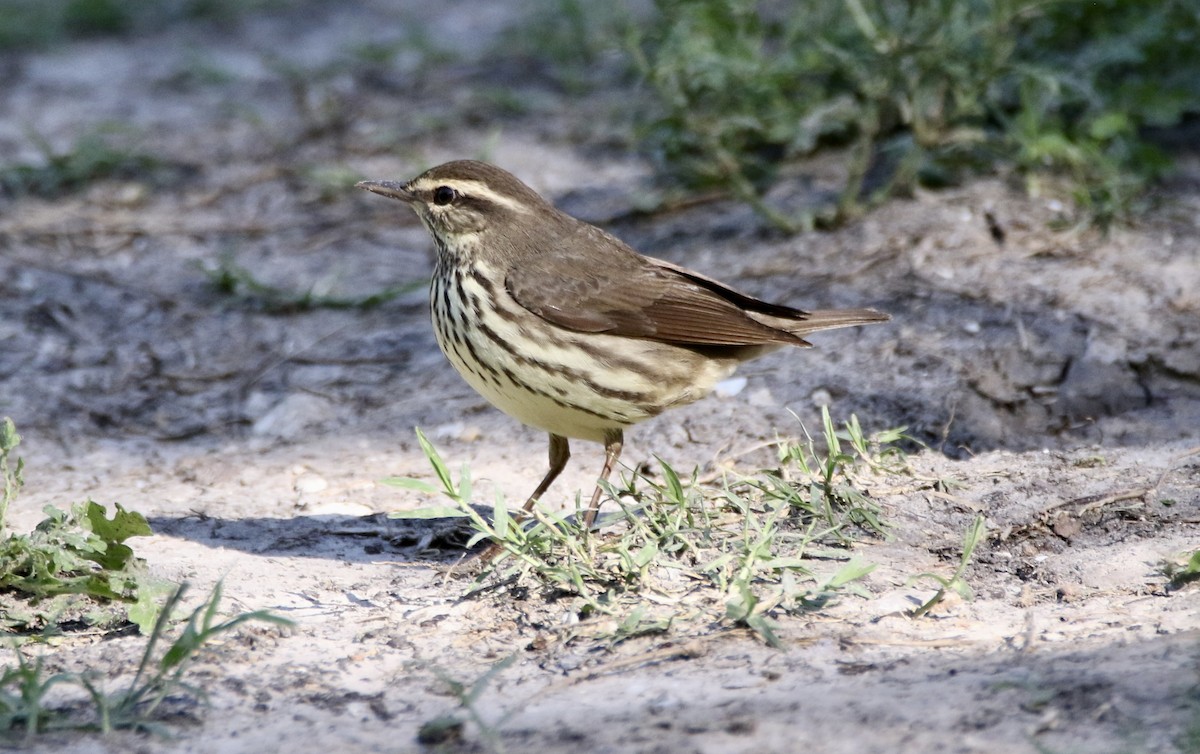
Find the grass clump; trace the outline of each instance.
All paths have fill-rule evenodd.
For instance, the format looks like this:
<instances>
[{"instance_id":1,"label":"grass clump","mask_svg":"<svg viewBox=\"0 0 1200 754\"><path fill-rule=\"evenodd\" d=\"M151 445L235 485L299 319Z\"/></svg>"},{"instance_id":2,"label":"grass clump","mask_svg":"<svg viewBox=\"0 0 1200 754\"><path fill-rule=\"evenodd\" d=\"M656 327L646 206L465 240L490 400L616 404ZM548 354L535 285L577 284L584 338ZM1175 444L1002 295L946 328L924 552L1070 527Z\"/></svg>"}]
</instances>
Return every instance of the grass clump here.
<instances>
[{"instance_id":1,"label":"grass clump","mask_svg":"<svg viewBox=\"0 0 1200 754\"><path fill-rule=\"evenodd\" d=\"M861 536L880 536L885 528L879 508L863 487L866 474L900 472L899 452L890 445L903 434L900 429L868 439L854 419L837 429L825 411L822 442L778 441L781 468L745 477L727 478L717 490L701 485L695 472L688 479L661 460L659 481L635 474L607 491L622 511L601 517L613 533L600 537L584 529L573 517L535 508L530 521L517 521L498 495L490 518L471 506L472 483L468 467L455 476L430 442L418 431L418 439L438 478L437 486L413 478L384 480L396 486L444 495L451 504L400 516L463 516L475 533L470 545L485 541L498 546L500 554L488 563L475 588L485 589L491 580L539 590L553 599L572 599L580 619L596 621L609 641L664 631L679 620L717 622L749 627L770 644L779 644L771 615L802 612L823 607L855 586L873 567L852 556L848 548Z\"/></svg>"},{"instance_id":2,"label":"grass clump","mask_svg":"<svg viewBox=\"0 0 1200 754\"><path fill-rule=\"evenodd\" d=\"M429 283L424 280L397 285L364 296L337 296L319 292L318 285L311 286L306 290L290 290L264 282L249 270L235 262L229 255L220 257L214 264L200 268L214 291L264 311L275 314L287 314L322 309L370 310L413 291L426 287Z\"/></svg>"},{"instance_id":3,"label":"grass clump","mask_svg":"<svg viewBox=\"0 0 1200 754\"><path fill-rule=\"evenodd\" d=\"M488 722L480 713L477 703L492 681L516 661L518 654L511 654L491 665L482 675L472 681L459 680L437 666L429 666L446 693L457 701L459 710L439 716L422 724L417 735L418 742L426 746L439 746L462 745L465 723L469 721L477 728L487 751L498 752L506 751L499 733L497 724Z\"/></svg>"},{"instance_id":4,"label":"grass clump","mask_svg":"<svg viewBox=\"0 0 1200 754\"><path fill-rule=\"evenodd\" d=\"M16 163L0 166L0 196L16 197L30 195L46 199L52 199L81 190L97 181L107 179L135 180L145 182L155 186L166 185L195 169L181 164L173 164L138 150L124 143L125 139L116 138L119 134L102 129L81 138L68 150L59 152L43 141L39 143L43 159L36 163Z\"/></svg>"},{"instance_id":5,"label":"grass clump","mask_svg":"<svg viewBox=\"0 0 1200 754\"><path fill-rule=\"evenodd\" d=\"M43 655L30 660L22 648L12 648L16 663L0 668L0 735L24 734L26 740L40 733L64 730L107 732L125 729L165 733L162 722L165 705L206 700L205 691L186 682L185 675L198 654L210 641L248 622L255 621L287 626L291 622L265 611L245 612L220 621L218 611L223 589L219 582L203 603L192 611L177 634L161 653L158 648L168 640L169 624L187 589L186 583L175 589L159 611L131 680L120 690L108 691L104 678L114 676L113 669L48 673ZM53 701L64 694L69 698L64 702Z\"/></svg>"},{"instance_id":6,"label":"grass clump","mask_svg":"<svg viewBox=\"0 0 1200 754\"><path fill-rule=\"evenodd\" d=\"M986 532L986 523L983 515L977 515L965 533L962 549L958 565L955 571L949 578L930 572L918 574L910 582L930 580L938 585L936 592L925 602L910 612L910 617L921 618L945 599L951 590L965 600L973 598L973 591L963 577L972 559L976 548L983 539Z\"/></svg>"},{"instance_id":7,"label":"grass clump","mask_svg":"<svg viewBox=\"0 0 1200 754\"><path fill-rule=\"evenodd\" d=\"M69 513L47 505L45 518L29 535L8 532L6 516L23 485L24 462L14 454L21 440L12 419L5 417L0 426L0 633L24 634L23 641L12 638L8 646L13 662L0 664L0 736L23 734L27 738L39 733L56 730L109 731L117 729L160 730L163 705L170 699L204 700L204 691L185 682L184 675L197 653L214 638L252 620L287 625L288 621L263 611L247 612L219 621L220 583L192 613L169 645L160 652L186 590L150 576L144 563L126 543L130 538L152 534L145 518L118 505L111 519L103 506L91 501L73 506ZM148 638L131 681L121 691L107 691L104 679L115 675L111 669L76 672L49 672L44 654L36 654L29 648L69 629L97 627L105 631L133 624Z\"/></svg>"},{"instance_id":8,"label":"grass clump","mask_svg":"<svg viewBox=\"0 0 1200 754\"><path fill-rule=\"evenodd\" d=\"M1182 589L1188 585L1200 581L1200 550L1196 550L1188 555L1184 555L1179 558L1164 560L1161 566L1162 573L1167 577L1168 581L1166 588L1168 592L1174 592Z\"/></svg>"}]
</instances>

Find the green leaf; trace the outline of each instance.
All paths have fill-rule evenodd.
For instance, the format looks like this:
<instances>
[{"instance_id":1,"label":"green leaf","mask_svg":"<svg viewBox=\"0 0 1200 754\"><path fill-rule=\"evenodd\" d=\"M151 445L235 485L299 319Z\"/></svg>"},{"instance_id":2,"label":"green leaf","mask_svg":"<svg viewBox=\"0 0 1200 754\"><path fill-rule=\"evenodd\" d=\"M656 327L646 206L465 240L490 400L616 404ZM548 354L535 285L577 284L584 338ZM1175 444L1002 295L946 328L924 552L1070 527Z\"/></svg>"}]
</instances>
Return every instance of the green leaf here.
<instances>
[{"instance_id":1,"label":"green leaf","mask_svg":"<svg viewBox=\"0 0 1200 754\"><path fill-rule=\"evenodd\" d=\"M660 458L658 458L662 470L668 499L677 502L684 502L684 495L682 485L677 472L668 464Z\"/></svg>"},{"instance_id":2,"label":"green leaf","mask_svg":"<svg viewBox=\"0 0 1200 754\"><path fill-rule=\"evenodd\" d=\"M143 514L127 510L119 503L114 504L116 511L112 519L106 518L106 510L104 506L89 500L86 504L86 514L92 532L108 543L120 543L133 536L151 536L153 532Z\"/></svg>"},{"instance_id":3,"label":"green leaf","mask_svg":"<svg viewBox=\"0 0 1200 754\"><path fill-rule=\"evenodd\" d=\"M656 541L650 541L636 552L632 558L636 567L643 568L652 563L659 553L659 548Z\"/></svg>"},{"instance_id":4,"label":"green leaf","mask_svg":"<svg viewBox=\"0 0 1200 754\"><path fill-rule=\"evenodd\" d=\"M1117 112L1106 112L1094 120L1089 126L1088 131L1090 137L1098 141L1108 141L1120 135L1128 134L1133 132L1133 125L1130 119L1125 113Z\"/></svg>"},{"instance_id":5,"label":"green leaf","mask_svg":"<svg viewBox=\"0 0 1200 754\"><path fill-rule=\"evenodd\" d=\"M501 498L497 497L494 507L493 522L494 535L499 539L504 539L508 533L511 522L511 517L504 502Z\"/></svg>"},{"instance_id":6,"label":"green leaf","mask_svg":"<svg viewBox=\"0 0 1200 754\"><path fill-rule=\"evenodd\" d=\"M465 461L460 470L460 475L456 493L450 496L463 503L468 504L471 500L472 486L472 480L469 466Z\"/></svg>"},{"instance_id":7,"label":"green leaf","mask_svg":"<svg viewBox=\"0 0 1200 754\"><path fill-rule=\"evenodd\" d=\"M874 441L881 445L888 445L896 443L906 438L906 434L908 430L908 425L899 427L886 429L875 434Z\"/></svg>"},{"instance_id":8,"label":"green leaf","mask_svg":"<svg viewBox=\"0 0 1200 754\"><path fill-rule=\"evenodd\" d=\"M740 581L734 584L734 593L726 600L726 617L736 622L742 622L750 615L758 602L758 598L744 581Z\"/></svg>"},{"instance_id":9,"label":"green leaf","mask_svg":"<svg viewBox=\"0 0 1200 754\"><path fill-rule=\"evenodd\" d=\"M448 506L431 506L413 510L395 511L388 514L388 518L407 520L418 520L467 517L469 515L459 508Z\"/></svg>"},{"instance_id":10,"label":"green leaf","mask_svg":"<svg viewBox=\"0 0 1200 754\"><path fill-rule=\"evenodd\" d=\"M142 582L137 592L137 601L128 608L128 620L138 626L140 634L149 635L155 626L163 606L161 600L175 589L175 585L165 581L151 581L147 579Z\"/></svg>"},{"instance_id":11,"label":"green leaf","mask_svg":"<svg viewBox=\"0 0 1200 754\"><path fill-rule=\"evenodd\" d=\"M1166 573L1170 580L1168 585L1170 589L1179 589L1190 583L1200 580L1200 549L1191 554L1185 565L1181 567L1171 564L1167 564Z\"/></svg>"},{"instance_id":12,"label":"green leaf","mask_svg":"<svg viewBox=\"0 0 1200 754\"><path fill-rule=\"evenodd\" d=\"M126 545L114 543L110 544L98 543L105 546L98 546L92 553L85 553L84 557L95 562L106 570L119 571L125 567L133 558L133 550Z\"/></svg>"},{"instance_id":13,"label":"green leaf","mask_svg":"<svg viewBox=\"0 0 1200 754\"><path fill-rule=\"evenodd\" d=\"M869 563L855 556L827 580L824 586L825 589L836 589L864 577L877 568L876 564Z\"/></svg>"},{"instance_id":14,"label":"green leaf","mask_svg":"<svg viewBox=\"0 0 1200 754\"><path fill-rule=\"evenodd\" d=\"M515 662L519 654L515 652L493 664L488 670L473 683L463 698L464 705L468 706L474 703L483 693L491 681Z\"/></svg>"},{"instance_id":15,"label":"green leaf","mask_svg":"<svg viewBox=\"0 0 1200 754\"><path fill-rule=\"evenodd\" d=\"M783 556L781 557L775 557L765 561L764 565L769 568L776 571L789 570L798 570L806 573L809 572L808 564L812 562L802 556Z\"/></svg>"},{"instance_id":16,"label":"green leaf","mask_svg":"<svg viewBox=\"0 0 1200 754\"><path fill-rule=\"evenodd\" d=\"M420 447L433 467L445 493L452 498L457 498L458 494L453 483L449 470L441 456L419 427L415 431Z\"/></svg>"},{"instance_id":17,"label":"green leaf","mask_svg":"<svg viewBox=\"0 0 1200 754\"><path fill-rule=\"evenodd\" d=\"M821 411L821 415L824 435L831 460L836 456L841 456L841 446L827 406L822 404Z\"/></svg>"},{"instance_id":18,"label":"green leaf","mask_svg":"<svg viewBox=\"0 0 1200 754\"><path fill-rule=\"evenodd\" d=\"M442 492L438 488L422 480L405 477L386 477L379 482L386 485L403 489L407 489L430 494L436 494Z\"/></svg>"},{"instance_id":19,"label":"green leaf","mask_svg":"<svg viewBox=\"0 0 1200 754\"><path fill-rule=\"evenodd\" d=\"M775 632L775 624L764 614L754 614L747 617L743 622L760 636L767 644L773 648L779 649L783 648L783 644Z\"/></svg>"},{"instance_id":20,"label":"green leaf","mask_svg":"<svg viewBox=\"0 0 1200 754\"><path fill-rule=\"evenodd\" d=\"M15 449L21 442L21 438L16 429L15 424L11 418L5 417L0 424L0 453L8 453Z\"/></svg>"},{"instance_id":21,"label":"green leaf","mask_svg":"<svg viewBox=\"0 0 1200 754\"><path fill-rule=\"evenodd\" d=\"M470 550L473 548L483 540L491 536L487 531L478 531L468 540L464 547L465 550Z\"/></svg>"}]
</instances>

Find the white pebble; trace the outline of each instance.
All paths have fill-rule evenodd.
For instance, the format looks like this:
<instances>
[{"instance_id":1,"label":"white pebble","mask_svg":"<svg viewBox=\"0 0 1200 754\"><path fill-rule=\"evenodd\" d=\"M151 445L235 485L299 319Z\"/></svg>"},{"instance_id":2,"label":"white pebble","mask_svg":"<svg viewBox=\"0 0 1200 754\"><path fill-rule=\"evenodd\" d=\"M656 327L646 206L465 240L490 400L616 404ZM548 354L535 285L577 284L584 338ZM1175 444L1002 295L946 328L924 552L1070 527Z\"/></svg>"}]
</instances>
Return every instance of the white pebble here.
<instances>
[{"instance_id":1,"label":"white pebble","mask_svg":"<svg viewBox=\"0 0 1200 754\"><path fill-rule=\"evenodd\" d=\"M304 473L297 478L294 483L294 490L301 493L318 493L326 490L329 486L328 481L323 477L313 473Z\"/></svg>"},{"instance_id":2,"label":"white pebble","mask_svg":"<svg viewBox=\"0 0 1200 754\"><path fill-rule=\"evenodd\" d=\"M717 383L713 390L714 394L720 397L727 398L738 395L746 386L748 382L747 378L738 376L740 377L732 377Z\"/></svg>"}]
</instances>

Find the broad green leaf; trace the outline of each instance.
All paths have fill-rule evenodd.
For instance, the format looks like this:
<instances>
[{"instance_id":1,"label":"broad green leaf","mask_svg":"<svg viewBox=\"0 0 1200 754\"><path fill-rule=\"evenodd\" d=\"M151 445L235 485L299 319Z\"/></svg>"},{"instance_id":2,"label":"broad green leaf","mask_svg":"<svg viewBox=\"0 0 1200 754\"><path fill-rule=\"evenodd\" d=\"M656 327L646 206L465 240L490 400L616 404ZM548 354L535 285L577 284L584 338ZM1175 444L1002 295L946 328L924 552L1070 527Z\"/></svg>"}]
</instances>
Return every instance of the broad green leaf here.
<instances>
[{"instance_id":1,"label":"broad green leaf","mask_svg":"<svg viewBox=\"0 0 1200 754\"><path fill-rule=\"evenodd\" d=\"M133 536L150 536L154 534L144 516L139 513L127 510L119 503L114 504L116 510L112 519L106 518L106 510L104 506L89 500L86 504L86 515L93 533L110 543L120 543Z\"/></svg>"}]
</instances>

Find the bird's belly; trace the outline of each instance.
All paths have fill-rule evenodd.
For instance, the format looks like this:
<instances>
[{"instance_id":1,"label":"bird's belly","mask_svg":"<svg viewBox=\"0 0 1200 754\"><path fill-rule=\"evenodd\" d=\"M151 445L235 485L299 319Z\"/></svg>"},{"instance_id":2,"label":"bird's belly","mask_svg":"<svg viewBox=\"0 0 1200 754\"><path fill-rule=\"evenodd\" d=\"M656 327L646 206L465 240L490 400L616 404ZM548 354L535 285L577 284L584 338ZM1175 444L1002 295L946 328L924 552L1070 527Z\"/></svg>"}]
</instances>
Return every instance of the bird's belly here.
<instances>
[{"instance_id":1,"label":"bird's belly","mask_svg":"<svg viewBox=\"0 0 1200 754\"><path fill-rule=\"evenodd\" d=\"M563 347L542 354L535 360L485 339L469 337L460 342L439 337L439 344L450 362L468 383L493 405L524 424L566 437L603 442L606 431L624 428L650 418L669 407L693 402L709 392L711 385L654 383L648 371L604 369L601 373L584 352Z\"/></svg>"},{"instance_id":2,"label":"bird's belly","mask_svg":"<svg viewBox=\"0 0 1200 754\"><path fill-rule=\"evenodd\" d=\"M566 437L603 442L606 431L625 428L652 417L670 407L687 404L705 396L715 383L732 372L737 363L708 359L683 348L645 340L563 330L525 313L532 320L498 315L481 316L480 297L486 293L470 278L456 286L465 298L440 296L438 289L432 292L435 332L440 348L463 378L491 404L522 423ZM474 326L463 326L472 311Z\"/></svg>"}]
</instances>

